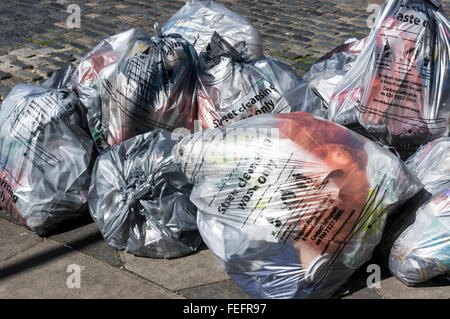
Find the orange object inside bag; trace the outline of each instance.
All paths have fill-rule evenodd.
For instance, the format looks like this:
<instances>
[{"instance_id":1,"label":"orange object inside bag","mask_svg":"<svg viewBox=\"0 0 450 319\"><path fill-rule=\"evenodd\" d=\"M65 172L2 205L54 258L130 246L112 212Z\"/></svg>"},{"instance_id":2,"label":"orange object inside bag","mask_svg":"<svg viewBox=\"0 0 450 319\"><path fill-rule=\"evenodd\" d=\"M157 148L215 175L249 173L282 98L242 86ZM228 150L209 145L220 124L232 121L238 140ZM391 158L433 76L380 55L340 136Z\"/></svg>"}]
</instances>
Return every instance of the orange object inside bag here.
<instances>
[{"instance_id":1,"label":"orange object inside bag","mask_svg":"<svg viewBox=\"0 0 450 319\"><path fill-rule=\"evenodd\" d=\"M282 119L280 127L280 137L290 139L298 146L300 151L313 155L327 170L319 174L312 168L310 174L303 174L305 178L311 182L303 185L313 190L295 192L297 202L301 201L301 205L297 205L297 234L293 234L294 247L298 250L302 264L308 264L319 255L327 254L331 255L337 253L345 247L359 219L362 215L369 196L370 187L365 170L367 155L364 149L364 142L348 130L331 122L315 118L303 112L301 117L296 113L277 115L277 117ZM319 205L327 199L331 205L327 206ZM306 211L301 211L306 207L310 208Z\"/></svg>"},{"instance_id":2,"label":"orange object inside bag","mask_svg":"<svg viewBox=\"0 0 450 319\"><path fill-rule=\"evenodd\" d=\"M110 52L105 52L101 53L96 53L94 54L84 61L81 62L78 68L79 75L80 81L84 86L92 82L97 80L100 72L106 67L118 61L119 57L117 54Z\"/></svg>"}]
</instances>

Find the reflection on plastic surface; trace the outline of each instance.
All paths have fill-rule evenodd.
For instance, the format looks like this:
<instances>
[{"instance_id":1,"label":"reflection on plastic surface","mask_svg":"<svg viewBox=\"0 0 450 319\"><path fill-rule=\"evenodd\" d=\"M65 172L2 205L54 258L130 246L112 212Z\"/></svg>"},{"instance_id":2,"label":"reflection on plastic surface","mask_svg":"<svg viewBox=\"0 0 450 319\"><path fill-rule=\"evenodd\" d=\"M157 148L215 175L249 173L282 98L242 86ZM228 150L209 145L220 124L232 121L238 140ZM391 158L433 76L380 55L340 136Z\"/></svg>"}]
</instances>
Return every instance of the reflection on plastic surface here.
<instances>
[{"instance_id":1,"label":"reflection on plastic surface","mask_svg":"<svg viewBox=\"0 0 450 319\"><path fill-rule=\"evenodd\" d=\"M195 101L196 87L196 74L197 54L192 46L179 35L167 34L162 34L160 27L156 24L156 36L152 38L137 29L132 29L104 40L91 51L79 65L73 79L75 89L87 110L90 130L97 146L100 151L140 134L159 128L163 128L171 131L176 128L184 128L193 131L197 109Z\"/></svg>"},{"instance_id":2,"label":"reflection on plastic surface","mask_svg":"<svg viewBox=\"0 0 450 319\"><path fill-rule=\"evenodd\" d=\"M180 257L195 252L202 242L196 226L196 209L189 199L192 186L188 184L186 179L176 164L172 161L171 152L172 147L176 142L172 140L169 132L161 130L157 130L137 136L110 149L100 155L95 164L89 196L89 207L91 215L96 223L108 244L119 250L125 250L136 255L159 258L169 258Z\"/></svg>"},{"instance_id":3,"label":"reflection on plastic surface","mask_svg":"<svg viewBox=\"0 0 450 319\"><path fill-rule=\"evenodd\" d=\"M407 160L406 164L409 170L418 177L428 192L435 194L445 188L445 187L450 188L450 137L440 138L422 146L414 155Z\"/></svg>"},{"instance_id":4,"label":"reflection on plastic surface","mask_svg":"<svg viewBox=\"0 0 450 319\"><path fill-rule=\"evenodd\" d=\"M381 239L386 219L392 210L418 192L423 186L392 153L351 131L336 124L307 113L298 112L289 114L265 115L240 121L226 128L208 130L185 137L175 146L173 151L189 181L194 184L191 199L199 210L197 222L203 239L233 280L246 292L255 298L326 298L331 296L360 266L371 258L372 252Z\"/></svg>"},{"instance_id":5,"label":"reflection on plastic surface","mask_svg":"<svg viewBox=\"0 0 450 319\"><path fill-rule=\"evenodd\" d=\"M206 1L188 0L182 8L171 17L163 29L165 33L176 33L180 34L195 47L198 54L209 44L214 32L218 33L228 42L233 46L239 42L245 42L249 50L249 54L256 58L263 58L262 40L259 31L251 25L249 21L231 10L213 1Z\"/></svg>"},{"instance_id":6,"label":"reflection on plastic surface","mask_svg":"<svg viewBox=\"0 0 450 319\"><path fill-rule=\"evenodd\" d=\"M344 44L336 48L328 53L311 66L307 73L302 78L308 83L304 90L303 105L308 112L315 114L324 118L328 118L328 109L332 93L350 69L352 68L366 43L367 38L359 40L351 39Z\"/></svg>"},{"instance_id":7,"label":"reflection on plastic surface","mask_svg":"<svg viewBox=\"0 0 450 319\"><path fill-rule=\"evenodd\" d=\"M53 228L59 223L87 213L86 207L93 153L93 142L87 132L86 118L79 101L69 89L56 90L22 84L13 88L3 104L0 113L0 184L1 206L8 212L18 217L21 222L39 234L43 234Z\"/></svg>"},{"instance_id":8,"label":"reflection on plastic surface","mask_svg":"<svg viewBox=\"0 0 450 319\"><path fill-rule=\"evenodd\" d=\"M450 274L450 138L440 138L421 147L406 163L409 170L420 179L426 190L434 196L416 210L403 209L401 219L391 228L400 230L392 236L395 241L391 249L389 260L389 268L394 275L407 285L412 285L424 282L434 277L445 274ZM413 216L408 217L403 214L415 215L415 220L411 220Z\"/></svg>"},{"instance_id":9,"label":"reflection on plastic surface","mask_svg":"<svg viewBox=\"0 0 450 319\"><path fill-rule=\"evenodd\" d=\"M337 87L331 99L329 118L341 124L359 123L369 133L382 142L391 145L402 147L406 145L417 146L439 137L448 136L450 129L450 113L448 81L449 72L450 46L449 40L450 28L448 17L428 1L406 0L397 1L389 0L384 5L368 38L366 46L352 68Z\"/></svg>"},{"instance_id":10,"label":"reflection on plastic surface","mask_svg":"<svg viewBox=\"0 0 450 319\"><path fill-rule=\"evenodd\" d=\"M414 223L405 230L396 241L392 248L389 260L389 267L392 273L403 282L408 285L413 285L421 283L440 275L450 275L450 189L446 188L435 195L417 211Z\"/></svg>"}]
</instances>

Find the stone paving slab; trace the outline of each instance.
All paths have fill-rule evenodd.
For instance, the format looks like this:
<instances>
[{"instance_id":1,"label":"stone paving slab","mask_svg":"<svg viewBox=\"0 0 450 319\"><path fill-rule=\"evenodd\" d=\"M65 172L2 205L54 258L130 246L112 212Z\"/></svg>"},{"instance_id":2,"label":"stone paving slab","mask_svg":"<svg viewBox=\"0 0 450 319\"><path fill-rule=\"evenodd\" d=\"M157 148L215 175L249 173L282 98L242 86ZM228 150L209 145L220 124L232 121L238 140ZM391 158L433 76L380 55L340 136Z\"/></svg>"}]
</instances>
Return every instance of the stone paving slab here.
<instances>
[{"instance_id":1,"label":"stone paving slab","mask_svg":"<svg viewBox=\"0 0 450 319\"><path fill-rule=\"evenodd\" d=\"M80 234L96 234L91 224L63 233L51 236L55 240L38 237L24 227L15 225L5 220L0 220L0 238L2 245L0 252L0 298L152 298L177 298L184 297L190 299L246 299L251 298L235 284L221 268L210 251L206 248L193 255L171 260L144 258L123 252L118 253L122 267L113 267L107 264L107 259L92 248L76 246L80 239L85 237ZM381 288L368 288L365 283L369 274L365 272L366 266L362 266L346 285L332 298L356 299L450 299L450 286L448 281L433 280L420 287L407 287L390 274L387 269L382 268ZM61 286L61 280L66 280L68 275L65 267L71 264L78 264L89 271L82 274L89 274L85 278L89 284L83 292ZM376 258L366 264L378 263ZM112 288L110 282L116 282L116 287ZM73 248L83 252L78 252L72 249ZM41 289L48 289L44 293ZM113 249L107 246L106 250Z\"/></svg>"},{"instance_id":2,"label":"stone paving slab","mask_svg":"<svg viewBox=\"0 0 450 319\"><path fill-rule=\"evenodd\" d=\"M54 240L74 249L84 253L105 263L115 267L121 267L122 265L114 248L106 244L102 236L95 223L92 223L58 234L50 236L49 238Z\"/></svg>"},{"instance_id":3,"label":"stone paving slab","mask_svg":"<svg viewBox=\"0 0 450 319\"><path fill-rule=\"evenodd\" d=\"M12 257L41 243L43 240L38 236L29 231L28 231L23 228L6 221L0 219L0 262Z\"/></svg>"},{"instance_id":4,"label":"stone paving slab","mask_svg":"<svg viewBox=\"0 0 450 319\"><path fill-rule=\"evenodd\" d=\"M162 286L173 291L178 291L186 289L224 281L229 279L228 275L224 272L210 250L204 249L192 255L174 259L157 259L138 257L125 252L120 252L120 257L125 269Z\"/></svg>"},{"instance_id":5,"label":"stone paving slab","mask_svg":"<svg viewBox=\"0 0 450 319\"><path fill-rule=\"evenodd\" d=\"M211 284L182 290L179 293L189 299L246 299L251 299L248 295L241 290L232 280L227 280L225 281Z\"/></svg>"},{"instance_id":6,"label":"stone paving slab","mask_svg":"<svg viewBox=\"0 0 450 319\"><path fill-rule=\"evenodd\" d=\"M59 298L63 299L70 298L92 298L96 299L111 298L159 298L163 299L182 298L181 296L135 276L102 263L64 246L51 240L48 240L12 258L0 263L0 298L29 298L48 299ZM69 265L80 265L80 288L69 289L67 284L68 278L72 273L67 271Z\"/></svg>"},{"instance_id":7,"label":"stone paving slab","mask_svg":"<svg viewBox=\"0 0 450 319\"><path fill-rule=\"evenodd\" d=\"M450 299L450 285L438 285L434 286L432 285L424 287L409 287L405 285L394 277L390 277L385 279L380 282L380 288L375 288L380 295L387 299Z\"/></svg>"}]
</instances>

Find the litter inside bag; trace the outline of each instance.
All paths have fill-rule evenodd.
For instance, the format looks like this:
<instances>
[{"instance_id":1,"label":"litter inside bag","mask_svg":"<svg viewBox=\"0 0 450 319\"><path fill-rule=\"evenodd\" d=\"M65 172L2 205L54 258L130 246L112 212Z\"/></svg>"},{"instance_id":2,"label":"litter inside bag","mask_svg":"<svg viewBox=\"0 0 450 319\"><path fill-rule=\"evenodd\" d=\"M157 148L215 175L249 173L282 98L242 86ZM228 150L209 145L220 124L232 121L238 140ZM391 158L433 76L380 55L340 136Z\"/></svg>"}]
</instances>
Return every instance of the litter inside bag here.
<instances>
[{"instance_id":1,"label":"litter inside bag","mask_svg":"<svg viewBox=\"0 0 450 319\"><path fill-rule=\"evenodd\" d=\"M186 137L174 147L174 153L189 181L194 184L191 199L199 210L197 223L203 239L233 280L249 295L256 298L326 298L331 296L359 267L370 259L374 248L380 241L387 217L392 210L418 192L422 187L419 181L407 171L403 163L390 152L367 139L341 126L307 113L299 112L279 115L264 115L238 122L226 128L206 130Z\"/></svg>"},{"instance_id":2,"label":"litter inside bag","mask_svg":"<svg viewBox=\"0 0 450 319\"><path fill-rule=\"evenodd\" d=\"M388 235L383 244L384 250L390 252L388 258L390 270L394 275L407 285L419 284L439 275L448 274L450 261L450 155L450 138L440 138L421 147L406 163L409 170L421 180L427 192L415 201L401 207L399 214L391 221L387 231Z\"/></svg>"},{"instance_id":3,"label":"litter inside bag","mask_svg":"<svg viewBox=\"0 0 450 319\"><path fill-rule=\"evenodd\" d=\"M251 56L255 58L263 58L262 39L258 30L251 25L249 21L231 10L213 1L205 1L189 0L176 14L169 19L163 29L167 33L176 33L180 34L195 47L196 51L200 54L203 50L210 42L214 32L218 33L228 42L233 46L240 42L245 42Z\"/></svg>"},{"instance_id":4,"label":"litter inside bag","mask_svg":"<svg viewBox=\"0 0 450 319\"><path fill-rule=\"evenodd\" d=\"M328 109L331 97L336 87L342 80L348 71L352 68L366 43L367 38L359 40L351 39L344 44L336 48L325 55L312 65L303 78L307 83L304 90L303 105L309 113L315 114L324 118L328 118Z\"/></svg>"},{"instance_id":5,"label":"litter inside bag","mask_svg":"<svg viewBox=\"0 0 450 319\"><path fill-rule=\"evenodd\" d=\"M414 223L407 228L395 242L390 253L389 264L390 271L399 279L407 285L415 285L426 281L437 276L444 275L450 275L450 188L446 188L432 197L427 203L420 207L416 214Z\"/></svg>"},{"instance_id":6,"label":"litter inside bag","mask_svg":"<svg viewBox=\"0 0 450 319\"><path fill-rule=\"evenodd\" d=\"M176 143L171 138L171 134L163 130L157 130L137 136L118 145L106 151L98 157L94 168L92 182L89 195L89 209L92 216L108 244L117 249L126 251L141 256L160 258L169 258L180 257L195 252L202 242L196 226L196 209L189 199L192 186L188 184L178 165L172 161L171 152L172 146Z\"/></svg>"},{"instance_id":7,"label":"litter inside bag","mask_svg":"<svg viewBox=\"0 0 450 319\"><path fill-rule=\"evenodd\" d=\"M450 135L450 105L448 104L450 91L448 85L450 49L449 39L450 27L448 17L430 1L418 0L403 0L399 1L389 0L382 7L367 41L367 44L352 68L336 88L330 103L329 119L344 125L358 123L374 138L386 144L405 148L418 146L436 138Z\"/></svg>"},{"instance_id":8,"label":"litter inside bag","mask_svg":"<svg viewBox=\"0 0 450 319\"><path fill-rule=\"evenodd\" d=\"M227 126L235 122L255 115L271 113L287 113L301 109L300 92L305 84L303 80L299 77L287 66L269 56L262 59L252 59L248 56L245 44L241 43L234 47L221 37L218 33L214 33L211 42L200 56L199 60L197 101L199 109L198 114L199 120L203 128L214 128Z\"/></svg>"},{"instance_id":9,"label":"litter inside bag","mask_svg":"<svg viewBox=\"0 0 450 319\"><path fill-rule=\"evenodd\" d=\"M151 38L141 31L136 29L132 29L104 40L85 57L78 67L74 77L75 88L88 112L89 125L94 139L100 151L140 134L145 133L157 128L163 128L171 131L176 128L185 128L192 131L197 110L195 99L196 85L195 71L197 62L197 55L193 47L179 35L169 34L163 35L160 28L156 25L156 36Z\"/></svg>"},{"instance_id":10,"label":"litter inside bag","mask_svg":"<svg viewBox=\"0 0 450 319\"><path fill-rule=\"evenodd\" d=\"M1 206L36 233L43 234L62 222L87 213L87 199L93 155L93 143L87 131L86 118L79 101L73 92L68 89L56 90L22 84L14 87L4 102L0 111L0 182Z\"/></svg>"}]
</instances>

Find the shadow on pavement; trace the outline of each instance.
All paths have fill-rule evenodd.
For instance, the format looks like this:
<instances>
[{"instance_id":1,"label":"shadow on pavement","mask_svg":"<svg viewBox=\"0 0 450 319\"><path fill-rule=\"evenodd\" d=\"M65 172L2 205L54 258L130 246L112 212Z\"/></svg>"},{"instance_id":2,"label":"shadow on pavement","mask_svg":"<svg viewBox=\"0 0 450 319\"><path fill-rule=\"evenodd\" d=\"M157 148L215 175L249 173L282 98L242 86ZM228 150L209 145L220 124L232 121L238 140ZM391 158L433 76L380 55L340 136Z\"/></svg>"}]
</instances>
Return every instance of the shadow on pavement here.
<instances>
[{"instance_id":1,"label":"shadow on pavement","mask_svg":"<svg viewBox=\"0 0 450 319\"><path fill-rule=\"evenodd\" d=\"M73 251L69 248L64 246L58 246L58 247L45 251L39 254L33 256L24 260L21 260L4 268L0 268L0 282L8 277L12 276L31 269L35 267L49 262L53 260L61 257ZM89 245L94 242L98 241L98 234L92 234L76 242L77 247L84 247Z\"/></svg>"},{"instance_id":2,"label":"shadow on pavement","mask_svg":"<svg viewBox=\"0 0 450 319\"><path fill-rule=\"evenodd\" d=\"M94 222L90 216L88 212L87 211L86 215L73 220L66 221L61 223L55 228L48 232L43 235L42 237L46 237L46 238L61 234L66 232L74 230L81 227L85 226Z\"/></svg>"}]
</instances>

